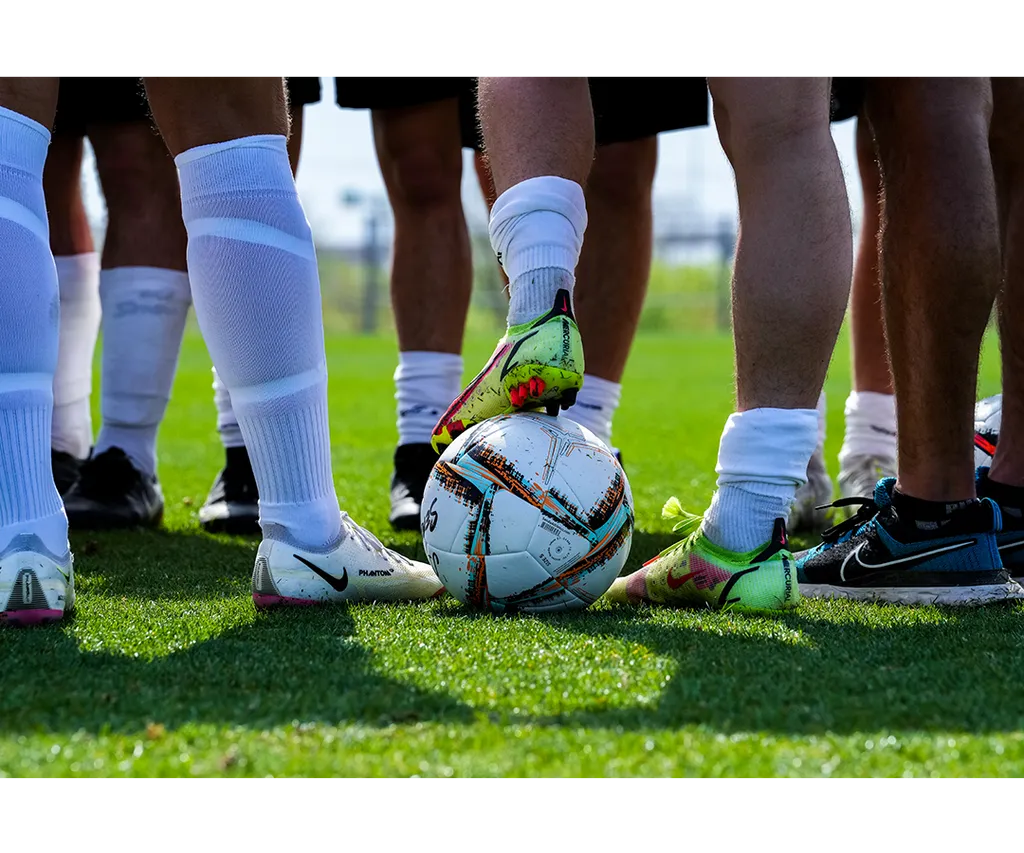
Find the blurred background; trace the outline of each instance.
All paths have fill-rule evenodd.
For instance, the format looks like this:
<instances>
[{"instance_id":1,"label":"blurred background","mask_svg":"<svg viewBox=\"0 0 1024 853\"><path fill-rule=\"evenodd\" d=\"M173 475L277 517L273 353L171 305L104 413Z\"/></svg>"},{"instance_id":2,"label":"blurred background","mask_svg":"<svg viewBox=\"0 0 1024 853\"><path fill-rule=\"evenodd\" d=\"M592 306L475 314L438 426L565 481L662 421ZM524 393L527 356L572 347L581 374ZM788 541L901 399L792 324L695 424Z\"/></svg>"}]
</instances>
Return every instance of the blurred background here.
<instances>
[{"instance_id":1,"label":"blurred background","mask_svg":"<svg viewBox=\"0 0 1024 853\"><path fill-rule=\"evenodd\" d=\"M298 190L318 247L327 331L372 334L393 329L388 294L388 269L391 251L391 217L373 147L369 110L342 110L334 104L334 77L324 77L322 102L305 107L303 147L297 180ZM728 281L737 228L736 196L731 168L720 148L714 127L660 134L659 161L654 187L655 256L646 304L640 325L640 331L723 331L728 328ZM474 292L466 333L499 331L505 327L505 299L487 235L487 212L472 164L472 152L464 151L463 199L474 250ZM833 133L846 178L856 234L861 217L862 197L856 169L854 139L855 119L833 125ZM87 208L98 239L102 239L106 213L89 150L83 175Z\"/></svg>"}]
</instances>

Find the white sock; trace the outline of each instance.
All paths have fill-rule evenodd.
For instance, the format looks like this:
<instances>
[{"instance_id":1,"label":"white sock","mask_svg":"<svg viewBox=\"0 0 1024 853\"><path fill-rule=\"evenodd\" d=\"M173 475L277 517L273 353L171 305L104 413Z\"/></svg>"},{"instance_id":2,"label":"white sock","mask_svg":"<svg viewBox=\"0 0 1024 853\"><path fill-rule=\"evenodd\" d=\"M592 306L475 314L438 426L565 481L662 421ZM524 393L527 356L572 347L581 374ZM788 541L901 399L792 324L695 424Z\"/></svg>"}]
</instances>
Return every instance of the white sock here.
<instances>
[{"instance_id":1,"label":"white sock","mask_svg":"<svg viewBox=\"0 0 1024 853\"><path fill-rule=\"evenodd\" d=\"M574 405L562 414L591 430L606 444L611 448L611 441L613 418L620 401L622 385L587 373Z\"/></svg>"},{"instance_id":2,"label":"white sock","mask_svg":"<svg viewBox=\"0 0 1024 853\"><path fill-rule=\"evenodd\" d=\"M0 317L4 318L0 348L0 550L6 547L15 536L24 533L37 535L47 549L59 556L68 552L66 516L53 479L50 459L54 377L58 358L59 294L56 271L49 245L49 230L41 177L51 135L40 123L0 106Z\"/></svg>"},{"instance_id":3,"label":"white sock","mask_svg":"<svg viewBox=\"0 0 1024 853\"><path fill-rule=\"evenodd\" d=\"M531 321L552 309L558 290L567 289L571 297L574 285L574 271L578 262L587 221L583 189L575 182L555 176L544 176L522 181L504 192L493 205L489 226L491 244L510 281L509 326Z\"/></svg>"},{"instance_id":4,"label":"white sock","mask_svg":"<svg viewBox=\"0 0 1024 853\"><path fill-rule=\"evenodd\" d=\"M156 447L157 432L169 401L191 298L188 274L180 271L150 267L122 267L101 271L100 296L103 308L103 339L101 401L102 422L94 451L95 456L116 446L128 455L138 470L155 477L157 464Z\"/></svg>"},{"instance_id":5,"label":"white sock","mask_svg":"<svg viewBox=\"0 0 1024 853\"><path fill-rule=\"evenodd\" d=\"M775 520L780 517L787 520L797 488L805 483L807 465L818 438L818 412L814 409L790 409L762 408L732 414L728 419L721 440L717 466L718 488L704 517L704 532L712 542L731 551L745 553L764 545L770 540Z\"/></svg>"},{"instance_id":6,"label":"white sock","mask_svg":"<svg viewBox=\"0 0 1024 853\"><path fill-rule=\"evenodd\" d=\"M215 368L213 368L213 379L214 401L217 413L217 427L224 449L245 447L245 442L232 406L230 394L220 377Z\"/></svg>"},{"instance_id":7,"label":"white sock","mask_svg":"<svg viewBox=\"0 0 1024 853\"><path fill-rule=\"evenodd\" d=\"M817 448L824 448L826 437L826 421L827 407L826 394L822 390L817 404L818 424L818 441Z\"/></svg>"},{"instance_id":8,"label":"white sock","mask_svg":"<svg viewBox=\"0 0 1024 853\"><path fill-rule=\"evenodd\" d=\"M197 318L219 375L226 386L251 459L260 495L260 517L264 532L309 548L330 547L341 535L341 518L331 470L326 367L320 290L313 239L295 190L284 136L260 135L190 149L175 158L181 184L183 213L188 235L188 264Z\"/></svg>"},{"instance_id":9,"label":"white sock","mask_svg":"<svg viewBox=\"0 0 1024 853\"><path fill-rule=\"evenodd\" d=\"M90 404L93 359L100 321L99 272L99 257L96 252L55 258L60 304L58 360L53 385L54 402L51 440L53 449L68 453L79 459L87 458L92 444L92 428Z\"/></svg>"},{"instance_id":10,"label":"white sock","mask_svg":"<svg viewBox=\"0 0 1024 853\"><path fill-rule=\"evenodd\" d=\"M398 444L429 443L433 429L452 401L460 394L463 363L461 355L430 351L399 351L399 363L394 373L394 380L396 388Z\"/></svg>"},{"instance_id":11,"label":"white sock","mask_svg":"<svg viewBox=\"0 0 1024 853\"><path fill-rule=\"evenodd\" d=\"M894 396L880 393L852 391L847 399L845 409L845 429L844 440L839 456L840 466L845 466L851 457L868 456L894 461L897 457L897 428Z\"/></svg>"}]
</instances>

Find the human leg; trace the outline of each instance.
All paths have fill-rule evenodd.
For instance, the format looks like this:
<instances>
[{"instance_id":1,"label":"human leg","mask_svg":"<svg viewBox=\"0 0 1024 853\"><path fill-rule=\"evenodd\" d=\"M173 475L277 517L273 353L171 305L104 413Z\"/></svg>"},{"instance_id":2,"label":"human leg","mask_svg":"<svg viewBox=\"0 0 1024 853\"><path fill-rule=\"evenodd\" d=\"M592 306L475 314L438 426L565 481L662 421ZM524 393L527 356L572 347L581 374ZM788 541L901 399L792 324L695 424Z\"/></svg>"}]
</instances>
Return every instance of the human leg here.
<instances>
[{"instance_id":1,"label":"human leg","mask_svg":"<svg viewBox=\"0 0 1024 853\"><path fill-rule=\"evenodd\" d=\"M43 183L50 224L50 245L54 255L61 304L58 359L54 382L52 437L52 462L58 489L62 495L74 484L82 461L88 456L93 442L90 400L92 388L92 363L100 322L99 263L81 194L81 170L84 145L84 126L80 127L70 118L63 122L59 116L73 112L75 105L65 103L59 111L44 170Z\"/></svg>"},{"instance_id":2,"label":"human leg","mask_svg":"<svg viewBox=\"0 0 1024 853\"><path fill-rule=\"evenodd\" d=\"M230 394L214 368L213 373L214 402L217 413L217 427L225 453L225 461L198 513L200 525L209 533L228 533L234 535L254 535L259 533L259 493L248 452L231 403ZM303 134L304 107L321 100L320 78L284 78L288 105L290 130L287 143L288 158L293 175L297 174Z\"/></svg>"},{"instance_id":3,"label":"human leg","mask_svg":"<svg viewBox=\"0 0 1024 853\"><path fill-rule=\"evenodd\" d=\"M53 382L58 356L59 293L53 257L49 246L43 175L57 95L57 78L0 78L0 244L3 248L0 281L0 316L7 318L0 350L0 461L0 623L25 624L58 619L74 604L73 566L67 538L67 522L51 470L51 426L53 410Z\"/></svg>"},{"instance_id":4,"label":"human leg","mask_svg":"<svg viewBox=\"0 0 1024 853\"><path fill-rule=\"evenodd\" d=\"M157 477L157 433L168 404L191 298L185 263L185 233L180 214L180 201L173 162L141 105L136 116L114 121L89 121L88 130L109 215L102 259L100 295L103 306L103 334L101 402L102 423L90 460L83 466L80 479L64 499L71 527L86 529L158 525L162 517L163 500ZM110 80L105 85L111 98L119 97ZM125 79L125 88L139 86L139 80ZM127 91L125 101L137 104Z\"/></svg>"},{"instance_id":5,"label":"human leg","mask_svg":"<svg viewBox=\"0 0 1024 853\"><path fill-rule=\"evenodd\" d=\"M864 200L864 211L854 269L850 308L851 347L853 370L853 389L846 401L844 442L839 455L840 469L839 486L842 497L869 496L878 480L896 474L896 424L895 405L882 312L882 291L878 241L880 221L881 183L872 132L867 117L862 113L857 120L857 158Z\"/></svg>"},{"instance_id":6,"label":"human leg","mask_svg":"<svg viewBox=\"0 0 1024 853\"><path fill-rule=\"evenodd\" d=\"M146 80L152 111L178 167L184 219L188 235L188 265L197 317L217 369L229 392L258 482L263 536L253 573L254 600L261 605L321 602L365 598L425 598L441 591L432 569L389 551L338 510L331 467L322 312L313 240L297 197L286 150L287 114L281 78L242 78L217 81L163 78Z\"/></svg>"},{"instance_id":7,"label":"human leg","mask_svg":"<svg viewBox=\"0 0 1024 853\"><path fill-rule=\"evenodd\" d=\"M586 78L480 78L480 112L485 141L499 196L491 212L491 241L510 280L509 329L486 367L444 413L434 430L432 442L438 451L471 425L492 416L541 403L552 411L571 405L582 382L583 354L571 305L574 276L587 223L583 189L594 152L593 119Z\"/></svg>"},{"instance_id":8,"label":"human leg","mask_svg":"<svg viewBox=\"0 0 1024 853\"><path fill-rule=\"evenodd\" d=\"M1018 582L1024 580L1024 444L1020 431L1024 422L1024 280L1024 156L1020 144L1024 127L1024 81L1020 78L992 78L993 110L990 141L997 195L1000 231L1003 250L1002 285L998 299L998 316L1002 365L1002 411L998 445L991 470L980 470L977 483L979 497L988 497L1000 505L1003 529L996 537L1004 566Z\"/></svg>"},{"instance_id":9,"label":"human leg","mask_svg":"<svg viewBox=\"0 0 1024 853\"><path fill-rule=\"evenodd\" d=\"M704 518L683 513L677 502L670 501L665 510L681 520L677 528L689 536L629 578L619 580L608 594L621 600L718 606L783 607L796 602L796 579L784 526L797 487L805 480L808 461L818 439L817 404L846 303L852 266L849 216L841 170L829 130L829 88L827 79L715 79L710 81L720 139L736 173L741 223L733 283L733 320L736 348L737 412L730 417L723 434L718 463L718 489ZM775 316L786 318L783 335L778 324L764 321Z\"/></svg>"},{"instance_id":10,"label":"human leg","mask_svg":"<svg viewBox=\"0 0 1024 853\"><path fill-rule=\"evenodd\" d=\"M457 98L443 98L409 106L372 110L375 145L395 224L394 258L391 269L391 294L399 345L399 364L395 372L398 440L391 483L391 524L399 529L419 529L421 495L437 455L430 446L431 431L459 390L462 372L461 346L472 286L471 252L461 197L462 158Z\"/></svg>"},{"instance_id":11,"label":"human leg","mask_svg":"<svg viewBox=\"0 0 1024 853\"><path fill-rule=\"evenodd\" d=\"M909 603L978 604L1024 596L1002 567L997 548L998 510L990 502L976 500L972 442L977 370L981 341L999 282L999 244L989 136L991 89L987 78L905 78L871 80L865 104L877 145L883 189L881 256L885 325L897 401L899 480L881 480L856 516L826 535L823 544L800 557L801 587L813 594Z\"/></svg>"}]
</instances>

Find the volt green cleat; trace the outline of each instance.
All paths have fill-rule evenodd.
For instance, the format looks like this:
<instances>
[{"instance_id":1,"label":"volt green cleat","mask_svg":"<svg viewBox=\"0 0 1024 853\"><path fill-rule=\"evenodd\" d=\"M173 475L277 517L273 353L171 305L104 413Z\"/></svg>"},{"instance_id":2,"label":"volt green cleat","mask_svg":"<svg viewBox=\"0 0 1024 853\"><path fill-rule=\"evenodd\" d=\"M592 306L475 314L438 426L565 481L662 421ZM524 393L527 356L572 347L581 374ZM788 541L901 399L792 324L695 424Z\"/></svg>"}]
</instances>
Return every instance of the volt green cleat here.
<instances>
[{"instance_id":1,"label":"volt green cleat","mask_svg":"<svg viewBox=\"0 0 1024 853\"><path fill-rule=\"evenodd\" d=\"M674 529L683 533L685 538L664 551L633 574L616 580L605 596L609 601L636 604L643 602L669 606L727 609L777 610L795 606L800 600L793 554L789 551L784 519L777 519L771 540L764 547L745 553L735 553L715 545L704 535L701 525L703 518L683 511L678 499L673 497L664 505L663 517L680 519Z\"/></svg>"},{"instance_id":2,"label":"volt green cleat","mask_svg":"<svg viewBox=\"0 0 1024 853\"><path fill-rule=\"evenodd\" d=\"M470 427L487 419L525 409L546 408L550 415L573 405L583 381L584 365L582 342L570 305L569 292L559 289L552 310L531 322L510 327L485 367L451 405L434 428L431 440L434 449L439 453Z\"/></svg>"}]
</instances>

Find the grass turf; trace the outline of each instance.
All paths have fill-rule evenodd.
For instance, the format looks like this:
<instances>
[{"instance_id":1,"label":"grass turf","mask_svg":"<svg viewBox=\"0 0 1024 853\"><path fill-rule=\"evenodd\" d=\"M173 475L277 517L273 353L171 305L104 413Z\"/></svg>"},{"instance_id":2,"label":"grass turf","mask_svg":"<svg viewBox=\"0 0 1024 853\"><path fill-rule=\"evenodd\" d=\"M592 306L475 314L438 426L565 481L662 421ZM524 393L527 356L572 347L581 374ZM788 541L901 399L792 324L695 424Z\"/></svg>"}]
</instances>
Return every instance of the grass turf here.
<instances>
[{"instance_id":1,"label":"grass turf","mask_svg":"<svg viewBox=\"0 0 1024 853\"><path fill-rule=\"evenodd\" d=\"M259 614L250 604L249 578L256 541L201 534L194 516L221 461L211 402L209 362L200 338L188 332L174 395L160 439L161 476L168 505L164 531L73 535L79 592L77 613L57 627L0 631L0 775L995 775L1024 773L1024 716L1018 686L1024 679L1024 612L1019 604L968 612L811 602L778 617L600 606L574 616L497 618L472 614L451 600L413 606L346 606ZM634 349L616 429L636 499L638 523L631 560L635 565L675 540L658 511L670 493L698 512L710 497L718 435L731 405L731 345L725 336L642 336ZM342 505L391 545L411 555L422 553L415 535L389 532L386 490L393 446L393 341L337 337L328 341L335 471ZM844 340L829 377L829 463L834 472L850 369ZM998 390L998 362L989 342L981 392ZM482 363L494 341L479 337L467 345L467 365Z\"/></svg>"}]
</instances>

